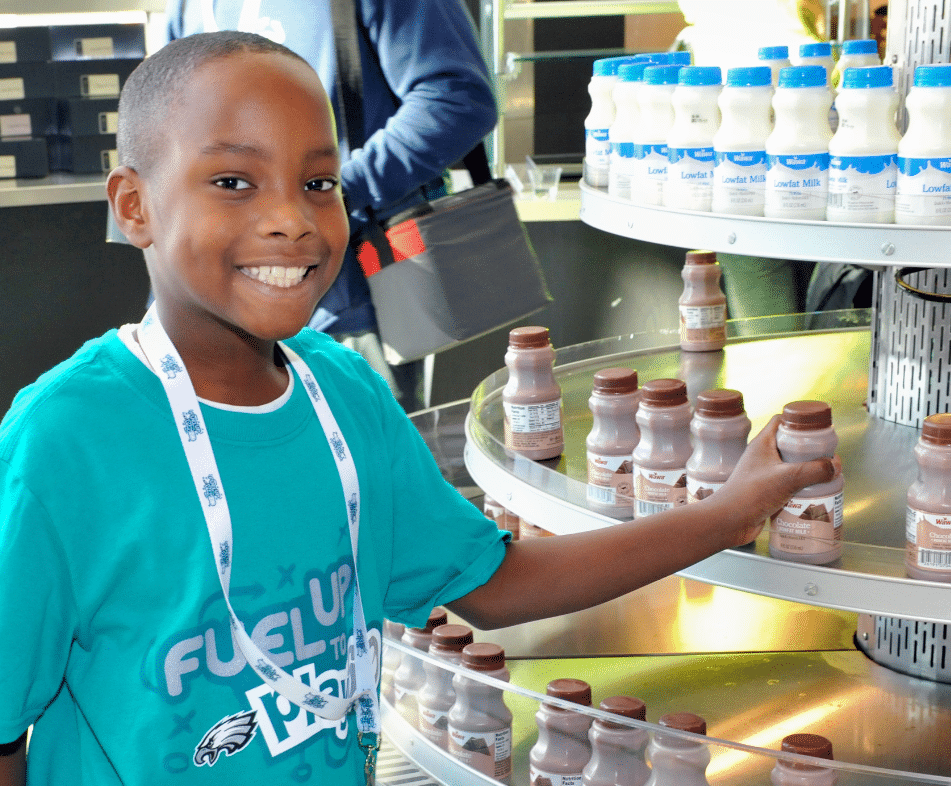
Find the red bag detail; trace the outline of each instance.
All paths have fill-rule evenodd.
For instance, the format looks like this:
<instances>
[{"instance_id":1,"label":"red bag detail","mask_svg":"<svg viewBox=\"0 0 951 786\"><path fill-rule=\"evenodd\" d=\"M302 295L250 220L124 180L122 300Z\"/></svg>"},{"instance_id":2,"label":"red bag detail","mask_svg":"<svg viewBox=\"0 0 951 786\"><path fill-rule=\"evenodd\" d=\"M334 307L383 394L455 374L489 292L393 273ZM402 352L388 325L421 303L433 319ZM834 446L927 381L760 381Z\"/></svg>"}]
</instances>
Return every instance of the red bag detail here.
<instances>
[{"instance_id":1,"label":"red bag detail","mask_svg":"<svg viewBox=\"0 0 951 786\"><path fill-rule=\"evenodd\" d=\"M364 273L367 278L381 271L381 266L378 252L371 242L364 241L358 246L356 255L359 263Z\"/></svg>"},{"instance_id":2,"label":"red bag detail","mask_svg":"<svg viewBox=\"0 0 951 786\"><path fill-rule=\"evenodd\" d=\"M389 229L385 233L393 252L394 260L398 262L411 258L426 251L426 247L415 220L407 220Z\"/></svg>"}]
</instances>

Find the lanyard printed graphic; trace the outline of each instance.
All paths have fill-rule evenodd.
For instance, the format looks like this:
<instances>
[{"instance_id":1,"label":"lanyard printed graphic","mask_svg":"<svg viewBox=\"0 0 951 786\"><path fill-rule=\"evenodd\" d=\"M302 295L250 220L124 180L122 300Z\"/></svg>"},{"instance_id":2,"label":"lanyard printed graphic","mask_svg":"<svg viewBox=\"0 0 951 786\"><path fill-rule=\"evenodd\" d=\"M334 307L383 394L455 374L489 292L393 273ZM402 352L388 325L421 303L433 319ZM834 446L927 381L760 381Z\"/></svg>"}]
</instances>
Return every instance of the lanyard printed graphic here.
<instances>
[{"instance_id":1,"label":"lanyard printed graphic","mask_svg":"<svg viewBox=\"0 0 951 786\"><path fill-rule=\"evenodd\" d=\"M169 401L204 514L235 641L248 662L265 683L296 705L324 719L340 720L355 706L359 744L367 753L368 784L372 771L371 755L376 746L363 744L363 735L378 735L380 730L377 696L377 678L362 606L357 568L360 497L356 466L338 425L313 375L298 355L282 343L277 344L307 391L337 464L346 501L354 566L354 596L353 603L354 661L348 656L346 697L340 697L320 692L293 677L278 666L254 643L235 614L229 596L233 548L231 518L211 443L196 394L181 358L160 322L153 303L138 329L139 340L145 354L162 383Z\"/></svg>"}]
</instances>

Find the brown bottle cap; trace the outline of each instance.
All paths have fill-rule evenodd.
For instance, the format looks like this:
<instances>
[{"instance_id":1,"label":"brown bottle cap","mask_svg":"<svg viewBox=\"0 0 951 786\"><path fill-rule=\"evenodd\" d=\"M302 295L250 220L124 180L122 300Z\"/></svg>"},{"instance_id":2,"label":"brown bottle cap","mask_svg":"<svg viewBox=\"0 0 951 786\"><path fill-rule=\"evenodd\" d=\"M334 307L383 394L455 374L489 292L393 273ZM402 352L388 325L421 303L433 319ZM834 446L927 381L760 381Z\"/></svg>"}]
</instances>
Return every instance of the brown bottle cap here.
<instances>
[{"instance_id":1,"label":"brown bottle cap","mask_svg":"<svg viewBox=\"0 0 951 786\"><path fill-rule=\"evenodd\" d=\"M641 388L641 402L656 406L676 406L687 402L687 390L686 385L683 381L676 379L657 379L645 383Z\"/></svg>"},{"instance_id":2,"label":"brown bottle cap","mask_svg":"<svg viewBox=\"0 0 951 786\"><path fill-rule=\"evenodd\" d=\"M476 671L495 671L505 667L505 653L501 646L490 643L472 643L465 646L462 651L462 665Z\"/></svg>"},{"instance_id":3,"label":"brown bottle cap","mask_svg":"<svg viewBox=\"0 0 951 786\"><path fill-rule=\"evenodd\" d=\"M705 416L725 418L737 416L744 413L744 405L742 393L736 390L728 389L711 389L698 394L695 412Z\"/></svg>"},{"instance_id":4,"label":"brown bottle cap","mask_svg":"<svg viewBox=\"0 0 951 786\"><path fill-rule=\"evenodd\" d=\"M474 638L472 629L465 625L451 624L446 624L433 629L430 649L431 653L457 653L462 651L466 645L473 643Z\"/></svg>"},{"instance_id":5,"label":"brown bottle cap","mask_svg":"<svg viewBox=\"0 0 951 786\"><path fill-rule=\"evenodd\" d=\"M608 368L596 372L594 376L594 392L612 395L621 395L636 392L638 388L638 376L636 370L624 368Z\"/></svg>"},{"instance_id":6,"label":"brown bottle cap","mask_svg":"<svg viewBox=\"0 0 951 786\"><path fill-rule=\"evenodd\" d=\"M546 688L546 695L587 706L591 706L591 687L587 682L580 680L569 678L563 678L550 681Z\"/></svg>"},{"instance_id":7,"label":"brown bottle cap","mask_svg":"<svg viewBox=\"0 0 951 786\"><path fill-rule=\"evenodd\" d=\"M405 630L405 626L403 624L384 619L383 626L383 633L385 637L399 640L402 636Z\"/></svg>"},{"instance_id":8,"label":"brown bottle cap","mask_svg":"<svg viewBox=\"0 0 951 786\"><path fill-rule=\"evenodd\" d=\"M922 438L927 442L940 445L951 445L951 413L933 414L925 418L922 429Z\"/></svg>"},{"instance_id":9,"label":"brown bottle cap","mask_svg":"<svg viewBox=\"0 0 951 786\"><path fill-rule=\"evenodd\" d=\"M688 265L702 265L717 264L717 257L715 252L706 250L693 250L686 253L685 263Z\"/></svg>"},{"instance_id":10,"label":"brown bottle cap","mask_svg":"<svg viewBox=\"0 0 951 786\"><path fill-rule=\"evenodd\" d=\"M626 696L613 696L605 699L600 703L599 708L603 711L622 716L643 721L646 721L646 706L644 702L636 697ZM597 721L611 728L630 728L598 719Z\"/></svg>"},{"instance_id":11,"label":"brown bottle cap","mask_svg":"<svg viewBox=\"0 0 951 786\"><path fill-rule=\"evenodd\" d=\"M431 610L425 628L410 628L406 629L421 633L431 633L436 628L447 623L448 619L446 611L440 607L436 607Z\"/></svg>"},{"instance_id":12,"label":"brown bottle cap","mask_svg":"<svg viewBox=\"0 0 951 786\"><path fill-rule=\"evenodd\" d=\"M512 329L509 333L509 346L519 348L537 348L549 346L549 332L546 327L538 326L525 326Z\"/></svg>"},{"instance_id":13,"label":"brown bottle cap","mask_svg":"<svg viewBox=\"0 0 951 786\"><path fill-rule=\"evenodd\" d=\"M780 749L785 752L825 759L833 760L832 744L828 739L820 735L805 733L796 733L783 738ZM794 769L818 769L808 764L788 761L783 763Z\"/></svg>"},{"instance_id":14,"label":"brown bottle cap","mask_svg":"<svg viewBox=\"0 0 951 786\"><path fill-rule=\"evenodd\" d=\"M706 734L706 723L704 719L692 713L686 712L680 712L676 713L670 713L661 717L657 723L668 728L704 735Z\"/></svg>"},{"instance_id":15,"label":"brown bottle cap","mask_svg":"<svg viewBox=\"0 0 951 786\"><path fill-rule=\"evenodd\" d=\"M794 401L784 406L781 418L782 425L795 430L815 430L832 427L832 415L830 405L820 401Z\"/></svg>"}]
</instances>

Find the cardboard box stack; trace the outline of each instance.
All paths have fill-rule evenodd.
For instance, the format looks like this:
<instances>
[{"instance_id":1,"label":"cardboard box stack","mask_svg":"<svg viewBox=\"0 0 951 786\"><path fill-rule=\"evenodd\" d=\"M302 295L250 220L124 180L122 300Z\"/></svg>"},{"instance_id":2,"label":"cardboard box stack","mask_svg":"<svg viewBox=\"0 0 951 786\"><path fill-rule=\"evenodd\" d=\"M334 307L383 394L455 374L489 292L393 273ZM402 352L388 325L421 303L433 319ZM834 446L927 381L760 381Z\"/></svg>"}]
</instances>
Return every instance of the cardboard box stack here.
<instances>
[{"instance_id":1,"label":"cardboard box stack","mask_svg":"<svg viewBox=\"0 0 951 786\"><path fill-rule=\"evenodd\" d=\"M0 29L0 178L19 177L42 177L53 171L90 174L107 172L116 165L115 134L119 91L131 72L145 56L145 30L142 24L107 24L12 28Z\"/></svg>"}]
</instances>

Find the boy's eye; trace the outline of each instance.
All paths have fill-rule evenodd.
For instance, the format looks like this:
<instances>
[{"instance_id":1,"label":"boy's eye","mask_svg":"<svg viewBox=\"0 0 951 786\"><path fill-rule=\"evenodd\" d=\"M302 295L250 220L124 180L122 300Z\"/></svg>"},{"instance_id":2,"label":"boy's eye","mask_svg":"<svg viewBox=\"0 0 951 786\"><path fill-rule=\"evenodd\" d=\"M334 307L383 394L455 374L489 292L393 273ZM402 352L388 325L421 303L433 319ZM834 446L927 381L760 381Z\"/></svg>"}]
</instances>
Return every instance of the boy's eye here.
<instances>
[{"instance_id":1,"label":"boy's eye","mask_svg":"<svg viewBox=\"0 0 951 786\"><path fill-rule=\"evenodd\" d=\"M214 184L222 188L230 190L242 190L251 188L251 184L242 178L233 176L217 178L214 182Z\"/></svg>"},{"instance_id":2,"label":"boy's eye","mask_svg":"<svg viewBox=\"0 0 951 786\"><path fill-rule=\"evenodd\" d=\"M338 184L337 178L327 177L315 178L307 182L305 189L309 191L332 191Z\"/></svg>"}]
</instances>

